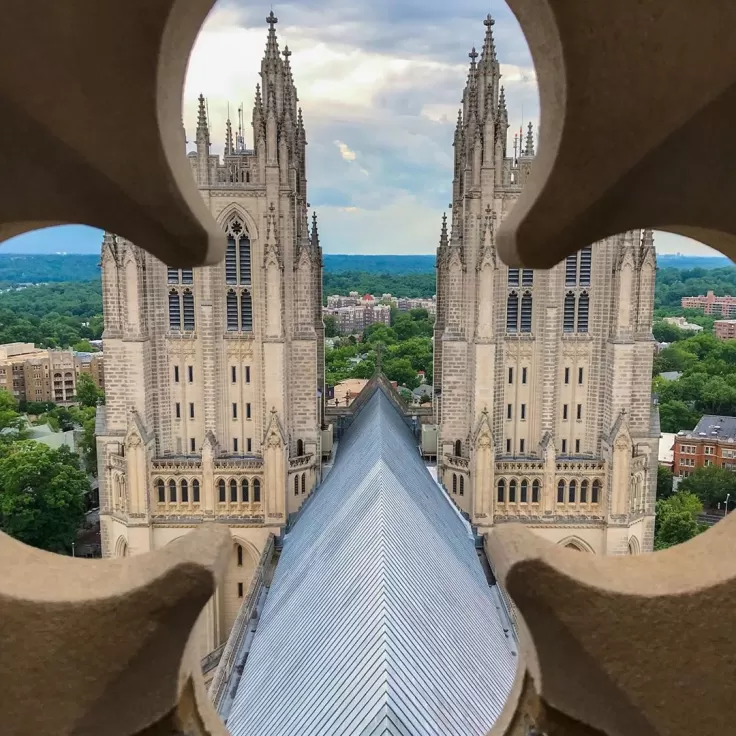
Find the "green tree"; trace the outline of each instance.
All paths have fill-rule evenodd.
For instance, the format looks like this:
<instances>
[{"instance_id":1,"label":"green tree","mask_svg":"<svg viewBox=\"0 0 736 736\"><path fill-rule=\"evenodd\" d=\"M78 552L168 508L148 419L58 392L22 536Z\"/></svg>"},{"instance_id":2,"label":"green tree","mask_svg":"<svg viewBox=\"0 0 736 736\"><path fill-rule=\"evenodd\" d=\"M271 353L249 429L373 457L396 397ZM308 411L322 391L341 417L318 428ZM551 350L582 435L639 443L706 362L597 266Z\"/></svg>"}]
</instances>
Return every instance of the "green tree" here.
<instances>
[{"instance_id":1,"label":"green tree","mask_svg":"<svg viewBox=\"0 0 736 736\"><path fill-rule=\"evenodd\" d=\"M88 339L82 339L73 345L72 349L78 352L88 352L86 353L96 352L96 348L90 343Z\"/></svg>"},{"instance_id":2,"label":"green tree","mask_svg":"<svg viewBox=\"0 0 736 736\"><path fill-rule=\"evenodd\" d=\"M656 498L659 500L669 498L673 493L673 475L672 470L668 467L663 465L659 465L657 471L657 479Z\"/></svg>"},{"instance_id":3,"label":"green tree","mask_svg":"<svg viewBox=\"0 0 736 736\"><path fill-rule=\"evenodd\" d=\"M78 376L76 391L77 400L84 406L90 407L95 406L99 403L104 401L104 393L98 388L89 374L83 373Z\"/></svg>"},{"instance_id":4,"label":"green tree","mask_svg":"<svg viewBox=\"0 0 736 736\"><path fill-rule=\"evenodd\" d=\"M19 439L23 432L25 425L25 421L18 411L18 404L16 400L10 393L5 390L0 390L0 434L4 435L6 440L13 439Z\"/></svg>"},{"instance_id":5,"label":"green tree","mask_svg":"<svg viewBox=\"0 0 736 736\"><path fill-rule=\"evenodd\" d=\"M337 321L334 315L326 315L323 317L323 321L325 328L325 337L335 337L339 335L338 330Z\"/></svg>"},{"instance_id":6,"label":"green tree","mask_svg":"<svg viewBox=\"0 0 736 736\"><path fill-rule=\"evenodd\" d=\"M364 332L363 341L370 344L382 343L385 345L395 344L397 341L397 336L394 330L386 325L379 323L374 323L367 328Z\"/></svg>"},{"instance_id":7,"label":"green tree","mask_svg":"<svg viewBox=\"0 0 736 736\"><path fill-rule=\"evenodd\" d=\"M410 390L416 388L419 384L419 378L416 370L412 366L411 361L406 358L398 358L400 359L388 360L383 363L383 370L386 376L392 381L396 381L399 386L404 385Z\"/></svg>"},{"instance_id":8,"label":"green tree","mask_svg":"<svg viewBox=\"0 0 736 736\"><path fill-rule=\"evenodd\" d=\"M10 453L0 460L0 527L6 533L27 544L54 552L68 552L84 519L84 499L89 490L89 483L85 474L79 467L79 458L66 448L52 449L42 444L29 441L15 442Z\"/></svg>"},{"instance_id":9,"label":"green tree","mask_svg":"<svg viewBox=\"0 0 736 736\"><path fill-rule=\"evenodd\" d=\"M692 409L680 400L673 400L664 403L660 401L659 411L660 415L660 423L662 431L675 433L685 429L693 429L696 425L701 417L701 413Z\"/></svg>"},{"instance_id":10,"label":"green tree","mask_svg":"<svg viewBox=\"0 0 736 736\"><path fill-rule=\"evenodd\" d=\"M658 342L672 343L686 338L688 334L676 325L668 323L663 320L656 320L653 324L652 331L655 338Z\"/></svg>"},{"instance_id":11,"label":"green tree","mask_svg":"<svg viewBox=\"0 0 736 736\"><path fill-rule=\"evenodd\" d=\"M657 501L656 513L654 546L656 550L664 549L687 541L703 531L707 527L697 522L697 517L703 510L701 502L694 494L679 490L669 498Z\"/></svg>"},{"instance_id":12,"label":"green tree","mask_svg":"<svg viewBox=\"0 0 736 736\"><path fill-rule=\"evenodd\" d=\"M707 508L716 508L719 503L724 503L729 493L732 499L736 500L736 473L720 467L713 465L697 468L692 474L681 481L678 487L678 491L695 495Z\"/></svg>"}]
</instances>

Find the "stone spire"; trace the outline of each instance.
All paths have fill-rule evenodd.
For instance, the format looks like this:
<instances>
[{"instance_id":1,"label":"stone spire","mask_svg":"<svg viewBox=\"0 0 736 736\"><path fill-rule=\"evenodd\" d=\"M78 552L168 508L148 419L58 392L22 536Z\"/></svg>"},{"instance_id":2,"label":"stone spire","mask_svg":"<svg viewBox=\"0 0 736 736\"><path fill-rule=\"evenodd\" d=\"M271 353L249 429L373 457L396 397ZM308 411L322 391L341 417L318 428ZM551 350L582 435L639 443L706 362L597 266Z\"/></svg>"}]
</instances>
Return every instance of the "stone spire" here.
<instances>
[{"instance_id":1,"label":"stone spire","mask_svg":"<svg viewBox=\"0 0 736 736\"><path fill-rule=\"evenodd\" d=\"M312 217L312 225L310 237L310 241L312 246L316 248L319 247L319 238L317 220L317 216L316 212L313 212Z\"/></svg>"},{"instance_id":2,"label":"stone spire","mask_svg":"<svg viewBox=\"0 0 736 736\"><path fill-rule=\"evenodd\" d=\"M234 152L233 137L232 126L229 114L229 104L228 107L228 116L226 122L225 147L225 155L232 155Z\"/></svg>"},{"instance_id":3,"label":"stone spire","mask_svg":"<svg viewBox=\"0 0 736 736\"><path fill-rule=\"evenodd\" d=\"M439 244L441 248L446 248L449 243L448 238L447 221L447 217L446 212L443 212L442 221L441 235Z\"/></svg>"},{"instance_id":4,"label":"stone spire","mask_svg":"<svg viewBox=\"0 0 736 736\"><path fill-rule=\"evenodd\" d=\"M529 122L528 127L523 154L526 157L532 157L535 155L534 142L534 137L533 126L532 122Z\"/></svg>"},{"instance_id":5,"label":"stone spire","mask_svg":"<svg viewBox=\"0 0 736 736\"><path fill-rule=\"evenodd\" d=\"M209 151L210 141L208 124L205 99L201 93L199 97L198 116L198 120L196 132L196 141L198 149L202 147Z\"/></svg>"},{"instance_id":6,"label":"stone spire","mask_svg":"<svg viewBox=\"0 0 736 736\"><path fill-rule=\"evenodd\" d=\"M254 136L254 147L258 140L264 137L265 133L264 122L264 115L260 84L256 84L256 88L255 99L253 111L253 121L252 121Z\"/></svg>"},{"instance_id":7,"label":"stone spire","mask_svg":"<svg viewBox=\"0 0 736 736\"><path fill-rule=\"evenodd\" d=\"M492 61L496 61L497 57L496 55L495 42L493 34L493 28L495 21L489 13L483 22L486 27L484 42L482 50L481 60L487 68Z\"/></svg>"},{"instance_id":8,"label":"stone spire","mask_svg":"<svg viewBox=\"0 0 736 736\"><path fill-rule=\"evenodd\" d=\"M278 18L274 14L272 9L266 20L269 26L267 42L264 61L271 61L280 60L280 57L275 27L278 22Z\"/></svg>"}]
</instances>

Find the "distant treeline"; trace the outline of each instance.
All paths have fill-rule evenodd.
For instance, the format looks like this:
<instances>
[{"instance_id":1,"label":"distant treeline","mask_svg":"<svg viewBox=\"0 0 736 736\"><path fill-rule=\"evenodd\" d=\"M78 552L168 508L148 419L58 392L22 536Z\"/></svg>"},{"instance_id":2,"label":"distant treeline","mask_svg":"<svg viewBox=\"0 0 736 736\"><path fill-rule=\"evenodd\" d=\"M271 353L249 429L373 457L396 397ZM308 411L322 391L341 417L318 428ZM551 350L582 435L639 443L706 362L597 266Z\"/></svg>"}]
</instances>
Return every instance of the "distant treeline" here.
<instances>
[{"instance_id":1,"label":"distant treeline","mask_svg":"<svg viewBox=\"0 0 736 736\"><path fill-rule=\"evenodd\" d=\"M29 255L0 253L0 285L6 286L28 283L42 283L80 281L91 281L100 278L100 256L96 254L42 255Z\"/></svg>"}]
</instances>

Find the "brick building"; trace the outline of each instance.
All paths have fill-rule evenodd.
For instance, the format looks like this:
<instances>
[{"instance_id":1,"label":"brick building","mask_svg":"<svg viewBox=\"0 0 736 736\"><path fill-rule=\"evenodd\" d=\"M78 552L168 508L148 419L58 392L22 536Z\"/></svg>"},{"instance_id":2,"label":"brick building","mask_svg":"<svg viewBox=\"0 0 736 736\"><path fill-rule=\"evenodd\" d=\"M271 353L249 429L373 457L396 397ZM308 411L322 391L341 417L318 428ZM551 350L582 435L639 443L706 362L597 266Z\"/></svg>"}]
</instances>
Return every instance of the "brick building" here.
<instances>
[{"instance_id":1,"label":"brick building","mask_svg":"<svg viewBox=\"0 0 736 736\"><path fill-rule=\"evenodd\" d=\"M720 315L724 317L736 317L736 297L727 295L720 297L715 296L714 291L708 291L706 295L683 297L681 300L681 306L685 309L702 309L706 315Z\"/></svg>"},{"instance_id":2,"label":"brick building","mask_svg":"<svg viewBox=\"0 0 736 736\"><path fill-rule=\"evenodd\" d=\"M711 415L704 415L692 431L682 431L675 436L673 474L683 477L690 475L696 468L713 465L736 471L736 417Z\"/></svg>"},{"instance_id":3,"label":"brick building","mask_svg":"<svg viewBox=\"0 0 736 736\"><path fill-rule=\"evenodd\" d=\"M31 343L10 343L0 346L0 389L5 389L19 401L53 402L61 405L72 403L76 394L76 381L80 373L89 373L98 387L104 389L103 354L77 353L71 350L58 350L37 348Z\"/></svg>"},{"instance_id":4,"label":"brick building","mask_svg":"<svg viewBox=\"0 0 736 736\"><path fill-rule=\"evenodd\" d=\"M736 339L736 319L730 320L718 320L714 322L714 333L717 339L724 340Z\"/></svg>"}]
</instances>

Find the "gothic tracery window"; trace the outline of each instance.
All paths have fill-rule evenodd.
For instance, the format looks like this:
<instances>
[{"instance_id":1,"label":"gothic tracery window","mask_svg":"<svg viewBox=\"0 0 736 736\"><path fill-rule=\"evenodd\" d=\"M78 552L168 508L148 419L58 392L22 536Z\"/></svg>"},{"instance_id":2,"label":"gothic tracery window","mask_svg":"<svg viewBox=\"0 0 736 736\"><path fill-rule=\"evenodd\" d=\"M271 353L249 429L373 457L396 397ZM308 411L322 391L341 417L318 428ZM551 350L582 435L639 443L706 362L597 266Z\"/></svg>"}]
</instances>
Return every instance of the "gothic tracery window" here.
<instances>
[{"instance_id":1,"label":"gothic tracery window","mask_svg":"<svg viewBox=\"0 0 736 736\"><path fill-rule=\"evenodd\" d=\"M251 242L247 231L240 219L234 216L229 222L225 229L227 234L227 246L225 260L225 280L229 288L226 294L226 323L228 331L252 332L253 328L253 315L252 298L250 288L252 281L252 263Z\"/></svg>"},{"instance_id":2,"label":"gothic tracery window","mask_svg":"<svg viewBox=\"0 0 736 736\"><path fill-rule=\"evenodd\" d=\"M532 296L530 292L525 292L521 301L521 320L520 331L523 333L530 333L532 330Z\"/></svg>"},{"instance_id":3,"label":"gothic tracery window","mask_svg":"<svg viewBox=\"0 0 736 736\"><path fill-rule=\"evenodd\" d=\"M508 333L518 333L519 308L519 298L517 292L510 292L507 298L507 316L506 325Z\"/></svg>"},{"instance_id":4,"label":"gothic tracery window","mask_svg":"<svg viewBox=\"0 0 736 736\"><path fill-rule=\"evenodd\" d=\"M565 295L563 319L563 331L566 333L573 333L575 330L575 296L573 292L569 292Z\"/></svg>"},{"instance_id":5,"label":"gothic tracery window","mask_svg":"<svg viewBox=\"0 0 736 736\"><path fill-rule=\"evenodd\" d=\"M241 482L241 500L244 504L249 502L249 486L248 479L244 478Z\"/></svg>"}]
</instances>

